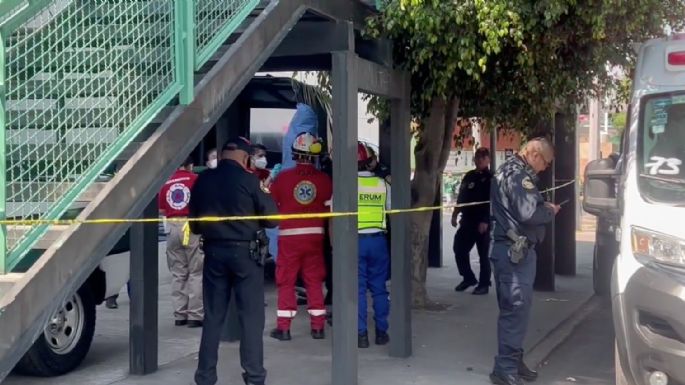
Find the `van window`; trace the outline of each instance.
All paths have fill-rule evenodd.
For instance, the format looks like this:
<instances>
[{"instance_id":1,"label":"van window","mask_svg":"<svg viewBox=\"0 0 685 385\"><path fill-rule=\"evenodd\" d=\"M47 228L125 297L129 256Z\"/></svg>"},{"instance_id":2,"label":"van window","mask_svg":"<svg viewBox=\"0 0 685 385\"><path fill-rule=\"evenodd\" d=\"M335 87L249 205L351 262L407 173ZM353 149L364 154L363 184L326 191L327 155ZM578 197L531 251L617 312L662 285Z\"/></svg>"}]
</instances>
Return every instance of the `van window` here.
<instances>
[{"instance_id":1,"label":"van window","mask_svg":"<svg viewBox=\"0 0 685 385\"><path fill-rule=\"evenodd\" d=\"M641 102L641 107L639 131L638 155L639 187L644 197L653 202L670 204L685 205L685 199L685 146L685 92L646 96Z\"/></svg>"}]
</instances>

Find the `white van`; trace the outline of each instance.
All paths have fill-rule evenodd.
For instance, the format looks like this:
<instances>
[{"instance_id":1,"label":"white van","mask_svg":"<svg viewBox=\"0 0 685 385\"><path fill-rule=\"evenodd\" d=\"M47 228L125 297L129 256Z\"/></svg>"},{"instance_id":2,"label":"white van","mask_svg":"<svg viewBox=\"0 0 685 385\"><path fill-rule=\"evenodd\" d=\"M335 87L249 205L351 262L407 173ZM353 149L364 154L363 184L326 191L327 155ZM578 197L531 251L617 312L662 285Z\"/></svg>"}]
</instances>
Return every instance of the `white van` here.
<instances>
[{"instance_id":1,"label":"white van","mask_svg":"<svg viewBox=\"0 0 685 385\"><path fill-rule=\"evenodd\" d=\"M620 156L616 159L605 159L588 164L584 189L584 209L615 228L616 254L611 277L611 292L616 338L616 383L638 385L685 385L685 163L685 38L685 34L677 34L666 38L651 40L641 46L633 85L628 124L624 134Z\"/></svg>"}]
</instances>

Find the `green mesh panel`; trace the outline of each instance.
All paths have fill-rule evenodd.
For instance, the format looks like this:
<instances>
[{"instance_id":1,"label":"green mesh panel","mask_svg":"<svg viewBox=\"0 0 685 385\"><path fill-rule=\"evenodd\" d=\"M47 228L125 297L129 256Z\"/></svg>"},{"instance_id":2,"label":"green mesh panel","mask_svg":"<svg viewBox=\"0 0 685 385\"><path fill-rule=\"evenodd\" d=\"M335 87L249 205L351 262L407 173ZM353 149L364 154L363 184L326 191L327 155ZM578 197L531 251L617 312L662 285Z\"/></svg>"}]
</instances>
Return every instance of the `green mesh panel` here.
<instances>
[{"instance_id":1,"label":"green mesh panel","mask_svg":"<svg viewBox=\"0 0 685 385\"><path fill-rule=\"evenodd\" d=\"M196 46L195 65L196 69L200 67L207 62L218 49L251 13L260 2L259 0L195 0L195 32Z\"/></svg>"},{"instance_id":2,"label":"green mesh panel","mask_svg":"<svg viewBox=\"0 0 685 385\"><path fill-rule=\"evenodd\" d=\"M94 1L55 0L46 2L45 6L4 38L6 53L5 125L6 151L6 214L8 218L24 217L59 218L108 165L173 97L179 90L174 53L175 35L175 0L133 1L100 0ZM8 267L13 268L46 230L45 226L21 227L7 226Z\"/></svg>"}]
</instances>

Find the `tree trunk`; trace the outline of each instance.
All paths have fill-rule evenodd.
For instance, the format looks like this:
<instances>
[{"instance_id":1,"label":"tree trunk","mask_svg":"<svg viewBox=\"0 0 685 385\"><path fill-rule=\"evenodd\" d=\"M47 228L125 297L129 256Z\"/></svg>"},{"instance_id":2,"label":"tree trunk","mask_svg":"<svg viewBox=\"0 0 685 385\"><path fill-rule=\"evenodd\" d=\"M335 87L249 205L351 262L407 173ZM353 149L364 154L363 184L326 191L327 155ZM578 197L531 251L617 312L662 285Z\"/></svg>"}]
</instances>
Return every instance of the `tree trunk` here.
<instances>
[{"instance_id":1,"label":"tree trunk","mask_svg":"<svg viewBox=\"0 0 685 385\"><path fill-rule=\"evenodd\" d=\"M449 156L453 137L454 125L457 117L459 104L457 98L449 101L439 100L434 101L428 118L422 121L415 150L415 164L414 177L411 184L412 202L412 207L425 207L434 205L436 195L440 190L439 181ZM432 213L431 211L413 213L411 217L412 286L413 304L415 308L432 308L436 305L428 299L426 287L428 251L428 240Z\"/></svg>"}]
</instances>

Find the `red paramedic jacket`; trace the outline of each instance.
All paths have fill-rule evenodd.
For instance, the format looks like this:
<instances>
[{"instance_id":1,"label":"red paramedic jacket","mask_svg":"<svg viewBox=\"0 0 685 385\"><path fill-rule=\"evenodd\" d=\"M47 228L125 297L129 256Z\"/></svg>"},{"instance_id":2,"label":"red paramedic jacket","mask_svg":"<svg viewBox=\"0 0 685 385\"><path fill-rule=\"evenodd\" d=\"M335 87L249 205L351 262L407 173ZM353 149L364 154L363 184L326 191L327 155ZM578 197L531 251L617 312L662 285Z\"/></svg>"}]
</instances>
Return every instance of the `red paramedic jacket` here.
<instances>
[{"instance_id":1,"label":"red paramedic jacket","mask_svg":"<svg viewBox=\"0 0 685 385\"><path fill-rule=\"evenodd\" d=\"M197 178L197 174L190 171L178 169L164 185L160 191L158 198L159 209L164 211L166 217L187 217L189 214L189 203L191 194L191 190Z\"/></svg>"},{"instance_id":2,"label":"red paramedic jacket","mask_svg":"<svg viewBox=\"0 0 685 385\"><path fill-rule=\"evenodd\" d=\"M270 187L271 194L278 207L280 214L322 213L331 211L329 207L332 194L332 180L328 175L316 169L314 165L297 163L296 167L281 172ZM313 234L319 234L323 236L326 220L322 218L312 218L308 219L293 219L281 221L279 227L279 236Z\"/></svg>"}]
</instances>

